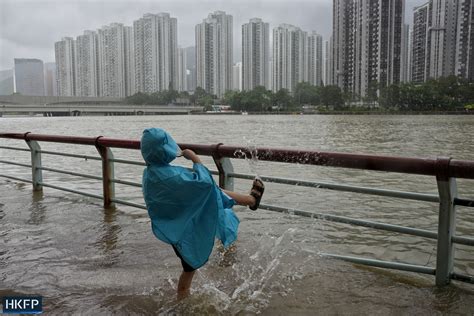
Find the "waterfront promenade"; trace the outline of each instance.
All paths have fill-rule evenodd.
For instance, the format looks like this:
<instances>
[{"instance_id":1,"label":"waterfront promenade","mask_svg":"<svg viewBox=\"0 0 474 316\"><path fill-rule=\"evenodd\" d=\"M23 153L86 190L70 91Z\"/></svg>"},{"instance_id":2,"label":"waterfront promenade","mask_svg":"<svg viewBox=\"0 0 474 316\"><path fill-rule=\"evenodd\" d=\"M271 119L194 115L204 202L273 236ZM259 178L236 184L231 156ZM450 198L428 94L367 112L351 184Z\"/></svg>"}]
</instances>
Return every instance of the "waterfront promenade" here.
<instances>
[{"instance_id":1,"label":"waterfront promenade","mask_svg":"<svg viewBox=\"0 0 474 316\"><path fill-rule=\"evenodd\" d=\"M406 226L432 231L437 229L439 203L324 189L328 183L422 193L430 196L438 194L435 177L359 170L268 161L263 157L257 160L252 155L247 159L232 159L235 173L300 179L300 185L290 186L269 181L263 204L282 206L289 214L262 210L251 212L243 208L235 208L242 224L235 254L225 257L216 247L209 263L198 275L195 296L181 305L172 301L179 264L167 247L155 240L150 231L148 218L144 210L117 203L115 211L104 207L101 200L61 191L45 186L42 193L33 192L31 184L1 178L2 202L0 224L8 249L0 258L4 271L2 293L38 293L48 298L49 308L59 313L157 313L236 313L289 314L293 313L346 314L444 314L449 313L472 314L473 286L455 281L446 288L435 287L435 276L399 271L364 267L329 258L323 254L329 253L408 263L428 268L436 265L436 240L424 237L417 237L311 218L297 217L297 210ZM447 154L468 161L474 144L469 139L457 137L471 128L471 116L456 117L260 116L257 122L253 116L142 116L131 117L5 118L5 130L30 128L34 133L93 136L101 135L132 139L146 126L160 126L172 131L178 141L204 146L219 138L226 146L240 142L252 152L264 144L270 147L327 149L343 148L350 152L391 155L398 152L411 157L431 157ZM101 161L43 154L42 167L100 176ZM101 181L43 170L43 182L58 186L63 186L101 196L103 188ZM456 245L455 272L470 275L474 272L472 246ZM42 150L99 157L95 147L41 142ZM471 207L457 206L457 235L472 239L474 218ZM144 166L127 166L115 161L115 178L120 180L138 183ZM140 188L116 183L116 198L136 203L143 203ZM0 164L1 173L31 180L31 168ZM1 149L2 160L12 160L21 164L31 163L30 153ZM141 161L137 150L112 148L115 159ZM473 198L472 180L458 179L459 198ZM1 145L28 147L24 141L1 139ZM248 180L236 178L234 185L239 192L248 189ZM206 165L215 170L213 159L204 156ZM227 126L239 127L225 132L219 132ZM310 181L320 185L306 186Z\"/></svg>"}]
</instances>

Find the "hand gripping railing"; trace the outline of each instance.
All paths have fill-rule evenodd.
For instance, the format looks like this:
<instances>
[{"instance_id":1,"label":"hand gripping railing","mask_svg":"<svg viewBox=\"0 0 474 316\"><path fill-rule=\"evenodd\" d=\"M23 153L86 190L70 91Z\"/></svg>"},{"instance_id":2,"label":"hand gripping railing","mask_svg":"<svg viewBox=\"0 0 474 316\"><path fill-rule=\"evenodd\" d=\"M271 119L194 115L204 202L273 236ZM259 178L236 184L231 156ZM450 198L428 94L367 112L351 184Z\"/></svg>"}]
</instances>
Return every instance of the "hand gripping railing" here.
<instances>
[{"instance_id":1,"label":"hand gripping railing","mask_svg":"<svg viewBox=\"0 0 474 316\"><path fill-rule=\"evenodd\" d=\"M436 267L430 267L401 263L329 254L322 255L367 265L435 275L437 285L449 284L451 279L470 283L474 283L474 277L453 272L454 250L453 243L474 246L474 238L455 236L456 205L474 207L474 200L457 198L456 178L474 179L474 161L456 160L449 158L411 158L342 153L321 152L270 148L258 148L253 150L259 160L266 161L304 164L391 172L436 176L438 195L379 189L365 187L264 176L263 180L269 182L375 195L439 203L439 213L438 232L382 223L368 221L341 216L311 212L263 204L259 207L267 210L285 213L395 232L437 240L437 254ZM144 162L115 159L110 148L140 149L140 141L98 137L78 137L45 135L26 133L0 133L0 138L16 139L26 141L30 149L2 146L0 148L31 152L31 165L2 160L0 163L32 168L32 180L22 179L8 175L0 175L1 177L33 183L33 190L42 190L43 186L96 198L103 199L105 207L114 207L115 203L146 209L144 205L115 198L115 183L138 187L142 186L138 183L114 178L114 162L144 166ZM252 153L248 148L217 144L213 145L179 144L182 149L190 149L201 155L212 156L218 170L211 173L219 176L219 184L222 188L233 189L233 178L252 179L254 175L234 173L230 158L252 158ZM41 154L57 155L102 161L102 177L41 166ZM43 182L42 174L43 170L100 180L103 184L103 195L98 195L62 187ZM41 150L39 142L54 142L95 146L101 157Z\"/></svg>"}]
</instances>

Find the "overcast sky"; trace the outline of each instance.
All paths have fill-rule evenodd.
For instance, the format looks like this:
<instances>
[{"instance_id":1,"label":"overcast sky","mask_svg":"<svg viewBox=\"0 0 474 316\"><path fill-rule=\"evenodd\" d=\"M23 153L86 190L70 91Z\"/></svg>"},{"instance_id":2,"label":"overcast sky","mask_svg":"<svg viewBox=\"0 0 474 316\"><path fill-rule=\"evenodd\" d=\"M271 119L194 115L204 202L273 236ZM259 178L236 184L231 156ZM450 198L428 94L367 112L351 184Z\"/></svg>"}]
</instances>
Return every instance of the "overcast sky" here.
<instances>
[{"instance_id":1,"label":"overcast sky","mask_svg":"<svg viewBox=\"0 0 474 316\"><path fill-rule=\"evenodd\" d=\"M37 58L47 62L54 62L54 42L66 36L75 37L82 34L84 30L96 30L102 26L115 22L132 25L133 21L148 13L167 12L178 19L178 42L181 47L194 46L194 27L204 19L211 11L222 10L233 16L234 26L234 60L240 60L241 34L241 25L254 17L262 18L266 22L270 23L270 30L281 23L287 23L295 25L306 31L316 31L323 35L325 41L329 38L332 27L332 0L171 0L11 0L0 0L0 70L13 68L13 58ZM406 0L407 20L411 20L412 8L428 0Z\"/></svg>"}]
</instances>

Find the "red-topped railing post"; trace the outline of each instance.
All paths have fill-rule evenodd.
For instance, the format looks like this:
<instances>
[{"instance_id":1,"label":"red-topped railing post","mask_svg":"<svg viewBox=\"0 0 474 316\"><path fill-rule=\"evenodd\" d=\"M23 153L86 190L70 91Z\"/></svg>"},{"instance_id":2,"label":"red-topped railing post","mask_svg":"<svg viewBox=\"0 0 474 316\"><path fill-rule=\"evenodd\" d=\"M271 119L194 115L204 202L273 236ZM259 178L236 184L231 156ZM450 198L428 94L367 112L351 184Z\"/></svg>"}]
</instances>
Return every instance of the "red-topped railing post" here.
<instances>
[{"instance_id":1,"label":"red-topped railing post","mask_svg":"<svg viewBox=\"0 0 474 316\"><path fill-rule=\"evenodd\" d=\"M112 201L115 197L115 183L113 182L114 176L114 165L113 161L111 161L114 157L112 152L109 147L106 147L99 144L99 140L102 136L97 137L95 142L95 146L99 153L102 159L102 172L103 192L104 208L114 208L116 204Z\"/></svg>"},{"instance_id":2,"label":"red-topped railing post","mask_svg":"<svg viewBox=\"0 0 474 316\"><path fill-rule=\"evenodd\" d=\"M228 175L234 171L233 166L230 159L225 157L222 157L219 152L219 147L224 144L220 143L215 145L212 155L214 161L219 173L219 187L227 190L234 191L234 178Z\"/></svg>"},{"instance_id":3,"label":"red-topped railing post","mask_svg":"<svg viewBox=\"0 0 474 316\"><path fill-rule=\"evenodd\" d=\"M449 167L451 158L438 158L436 163L437 173L436 177L440 200L439 209L438 232L436 270L436 285L440 286L449 284L451 279L451 275L453 271L454 257L454 247L452 238L455 234L456 222L456 218L455 205L454 201L457 196L456 178L450 177Z\"/></svg>"}]
</instances>

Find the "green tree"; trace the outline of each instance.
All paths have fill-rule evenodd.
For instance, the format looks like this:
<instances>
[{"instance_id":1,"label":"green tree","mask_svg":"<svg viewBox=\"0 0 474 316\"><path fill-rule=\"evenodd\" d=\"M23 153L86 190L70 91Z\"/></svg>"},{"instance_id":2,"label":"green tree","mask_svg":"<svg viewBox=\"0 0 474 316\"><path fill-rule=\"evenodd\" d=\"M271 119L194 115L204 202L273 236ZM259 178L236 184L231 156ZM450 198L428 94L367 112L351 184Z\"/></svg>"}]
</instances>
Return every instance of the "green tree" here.
<instances>
[{"instance_id":1,"label":"green tree","mask_svg":"<svg viewBox=\"0 0 474 316\"><path fill-rule=\"evenodd\" d=\"M201 103L202 103L202 101L200 102L199 100L209 95L202 87L196 87L195 91L194 92L190 97L190 102L194 105Z\"/></svg>"},{"instance_id":2,"label":"green tree","mask_svg":"<svg viewBox=\"0 0 474 316\"><path fill-rule=\"evenodd\" d=\"M162 104L170 104L175 102L175 101L179 96L179 92L175 90L166 90L161 93L162 95L162 100L165 102Z\"/></svg>"},{"instance_id":3,"label":"green tree","mask_svg":"<svg viewBox=\"0 0 474 316\"><path fill-rule=\"evenodd\" d=\"M127 97L124 99L124 103L127 104L141 105L146 104L148 103L149 95L141 92L138 92L131 96Z\"/></svg>"},{"instance_id":4,"label":"green tree","mask_svg":"<svg viewBox=\"0 0 474 316\"><path fill-rule=\"evenodd\" d=\"M366 96L363 99L363 101L367 102L371 106L375 106L376 103L378 99L379 84L376 80L374 81L370 81L368 85Z\"/></svg>"},{"instance_id":5,"label":"green tree","mask_svg":"<svg viewBox=\"0 0 474 316\"><path fill-rule=\"evenodd\" d=\"M230 105L232 110L237 111L243 111L244 109L243 105L242 104L242 96L241 92L237 91L227 91L224 96L224 102L229 105Z\"/></svg>"},{"instance_id":6,"label":"green tree","mask_svg":"<svg viewBox=\"0 0 474 316\"><path fill-rule=\"evenodd\" d=\"M214 102L214 101L211 95L207 95L202 97L197 100L197 104L200 106L203 106L206 111L211 110L212 110L212 106Z\"/></svg>"},{"instance_id":7,"label":"green tree","mask_svg":"<svg viewBox=\"0 0 474 316\"><path fill-rule=\"evenodd\" d=\"M274 98L274 104L279 108L277 109L282 109L286 111L290 110L294 108L293 99L288 90L283 88L281 89L275 93Z\"/></svg>"},{"instance_id":8,"label":"green tree","mask_svg":"<svg viewBox=\"0 0 474 316\"><path fill-rule=\"evenodd\" d=\"M343 107L344 105L344 101L341 89L338 86L334 85L330 85L322 87L321 88L320 94L321 102L321 103L327 107L332 106L334 106L334 108L339 109Z\"/></svg>"},{"instance_id":9,"label":"green tree","mask_svg":"<svg viewBox=\"0 0 474 316\"><path fill-rule=\"evenodd\" d=\"M266 99L265 88L261 86L259 86L250 91L245 91L241 92L242 98L242 104L244 108L244 110L249 111L255 112L263 110Z\"/></svg>"},{"instance_id":10,"label":"green tree","mask_svg":"<svg viewBox=\"0 0 474 316\"><path fill-rule=\"evenodd\" d=\"M320 104L320 87L314 86L307 82L301 82L296 85L294 95L294 102L299 105L309 104L313 105L317 105Z\"/></svg>"},{"instance_id":11,"label":"green tree","mask_svg":"<svg viewBox=\"0 0 474 316\"><path fill-rule=\"evenodd\" d=\"M400 87L397 85L393 84L386 87L382 88L380 92L379 105L384 108L390 109L391 108L396 108L400 107Z\"/></svg>"},{"instance_id":12,"label":"green tree","mask_svg":"<svg viewBox=\"0 0 474 316\"><path fill-rule=\"evenodd\" d=\"M272 108L274 100L274 93L270 90L266 90L264 94L264 102L265 100L264 107L264 111L272 111Z\"/></svg>"},{"instance_id":13,"label":"green tree","mask_svg":"<svg viewBox=\"0 0 474 316\"><path fill-rule=\"evenodd\" d=\"M179 98L189 98L190 96L189 92L187 91L182 91L180 92L179 93Z\"/></svg>"}]
</instances>

